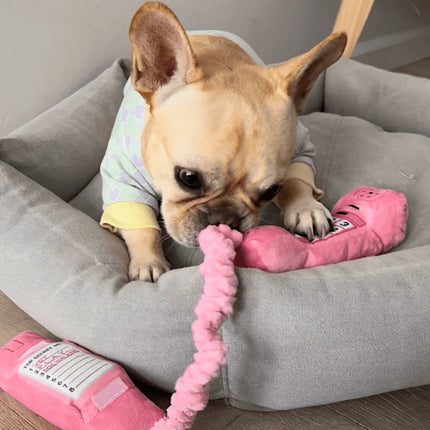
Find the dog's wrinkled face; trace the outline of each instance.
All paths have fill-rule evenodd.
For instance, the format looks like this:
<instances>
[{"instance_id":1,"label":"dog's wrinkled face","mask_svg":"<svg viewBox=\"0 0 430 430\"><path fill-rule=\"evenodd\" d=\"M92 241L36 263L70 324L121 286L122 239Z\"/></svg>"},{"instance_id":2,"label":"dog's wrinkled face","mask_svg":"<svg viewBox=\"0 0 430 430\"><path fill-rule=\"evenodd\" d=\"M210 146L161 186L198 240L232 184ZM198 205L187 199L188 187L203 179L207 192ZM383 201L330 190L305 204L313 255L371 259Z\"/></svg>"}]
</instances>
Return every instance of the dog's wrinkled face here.
<instances>
[{"instance_id":1,"label":"dog's wrinkled face","mask_svg":"<svg viewBox=\"0 0 430 430\"><path fill-rule=\"evenodd\" d=\"M153 109L142 137L142 153L145 164L157 188L162 193L162 211L168 232L176 241L188 246L197 245L197 233L209 224L224 223L244 231L256 225L260 208L275 196L285 180L287 168L294 150L295 138L295 114L293 104L286 101L257 70L249 66L236 71L237 76L224 82L219 76L214 79L185 86ZM248 79L249 85L236 87L231 83L235 78L238 83Z\"/></svg>"},{"instance_id":2,"label":"dog's wrinkled face","mask_svg":"<svg viewBox=\"0 0 430 430\"><path fill-rule=\"evenodd\" d=\"M142 158L155 186L162 195L162 212L168 233L178 242L187 246L197 245L197 234L209 224L223 223L244 231L256 225L261 207L276 195L285 180L288 166L294 151L297 115L303 108L305 98L320 72L339 58L343 50L345 38L334 35L306 54L276 67L264 67L253 64L242 50L232 43L204 37L193 41L193 47L176 17L165 5L150 2L143 5L134 16L130 29L132 52L132 84L147 102L146 126L142 135ZM211 42L222 44L224 49L207 49Z\"/></svg>"}]
</instances>

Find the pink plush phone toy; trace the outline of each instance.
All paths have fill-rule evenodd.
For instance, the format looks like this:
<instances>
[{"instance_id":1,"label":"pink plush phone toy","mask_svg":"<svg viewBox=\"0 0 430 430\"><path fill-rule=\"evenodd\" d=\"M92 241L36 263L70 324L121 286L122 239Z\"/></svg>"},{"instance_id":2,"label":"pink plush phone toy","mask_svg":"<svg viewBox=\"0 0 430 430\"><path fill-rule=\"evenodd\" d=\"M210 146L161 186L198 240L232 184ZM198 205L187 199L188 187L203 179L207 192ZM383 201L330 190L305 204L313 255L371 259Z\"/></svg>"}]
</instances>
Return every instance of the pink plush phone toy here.
<instances>
[{"instance_id":1,"label":"pink plush phone toy","mask_svg":"<svg viewBox=\"0 0 430 430\"><path fill-rule=\"evenodd\" d=\"M386 190L369 187L361 187L353 190L344 196L334 207L332 211L334 230L323 239L315 237L310 243L306 238L292 234L281 228L273 226L264 226L255 228L245 233L242 245L238 250L235 262L236 266L256 268L269 272L278 273L340 262L378 254L389 250L401 242L405 237L408 212L406 199L404 195L391 190Z\"/></svg>"},{"instance_id":2,"label":"pink plush phone toy","mask_svg":"<svg viewBox=\"0 0 430 430\"><path fill-rule=\"evenodd\" d=\"M334 231L323 239L316 238L311 242L301 237L295 236L278 227L259 227L242 234L224 225L208 227L199 234L199 242L205 258L199 269L205 279L203 293L195 309L196 319L192 326L194 341L197 351L192 362L178 381L166 415L137 389L120 366L95 355L68 341L52 342L30 332L21 333L0 349L0 387L38 414L64 430L185 430L190 429L197 412L204 409L208 400L208 385L225 361L227 349L218 332L221 325L233 311L233 304L238 283L233 263L246 267L252 267L272 272L279 272L338 262L377 254L388 250L404 239L407 219L407 205L404 195L389 190L361 187L352 191L342 198L333 209Z\"/></svg>"}]
</instances>

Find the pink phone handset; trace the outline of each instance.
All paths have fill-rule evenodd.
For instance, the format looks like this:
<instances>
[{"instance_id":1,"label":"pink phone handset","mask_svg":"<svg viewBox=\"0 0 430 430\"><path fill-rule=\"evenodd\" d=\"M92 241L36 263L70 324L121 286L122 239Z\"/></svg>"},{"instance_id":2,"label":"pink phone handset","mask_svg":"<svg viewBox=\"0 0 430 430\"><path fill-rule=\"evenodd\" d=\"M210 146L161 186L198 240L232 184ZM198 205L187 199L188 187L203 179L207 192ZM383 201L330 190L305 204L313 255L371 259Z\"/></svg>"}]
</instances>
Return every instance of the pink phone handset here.
<instances>
[{"instance_id":1,"label":"pink phone handset","mask_svg":"<svg viewBox=\"0 0 430 430\"><path fill-rule=\"evenodd\" d=\"M237 251L235 264L241 267L257 268L267 272L277 273L336 263L379 254L388 250L400 243L405 237L408 212L406 199L404 195L391 190L386 190L369 187L360 187L351 191L338 201L332 211L334 230L323 239L315 237L310 243L306 238L292 234L280 227L270 226L257 227L245 233L242 245Z\"/></svg>"}]
</instances>

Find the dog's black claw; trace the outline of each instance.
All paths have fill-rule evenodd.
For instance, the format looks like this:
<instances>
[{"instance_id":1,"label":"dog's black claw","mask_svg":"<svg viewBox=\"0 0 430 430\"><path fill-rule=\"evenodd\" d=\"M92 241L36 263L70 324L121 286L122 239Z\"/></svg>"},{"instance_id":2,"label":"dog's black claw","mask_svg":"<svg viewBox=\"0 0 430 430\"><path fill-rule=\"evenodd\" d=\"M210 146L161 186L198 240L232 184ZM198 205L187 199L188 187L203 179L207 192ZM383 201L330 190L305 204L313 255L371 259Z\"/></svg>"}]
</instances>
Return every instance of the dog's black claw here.
<instances>
[{"instance_id":1,"label":"dog's black claw","mask_svg":"<svg viewBox=\"0 0 430 430\"><path fill-rule=\"evenodd\" d=\"M334 230L334 226L333 222L331 218L327 218L327 220L329 224L329 229L332 233Z\"/></svg>"},{"instance_id":2,"label":"dog's black claw","mask_svg":"<svg viewBox=\"0 0 430 430\"><path fill-rule=\"evenodd\" d=\"M300 231L290 231L292 234L301 236L302 237L308 240L309 240L308 238L308 234L304 232Z\"/></svg>"}]
</instances>

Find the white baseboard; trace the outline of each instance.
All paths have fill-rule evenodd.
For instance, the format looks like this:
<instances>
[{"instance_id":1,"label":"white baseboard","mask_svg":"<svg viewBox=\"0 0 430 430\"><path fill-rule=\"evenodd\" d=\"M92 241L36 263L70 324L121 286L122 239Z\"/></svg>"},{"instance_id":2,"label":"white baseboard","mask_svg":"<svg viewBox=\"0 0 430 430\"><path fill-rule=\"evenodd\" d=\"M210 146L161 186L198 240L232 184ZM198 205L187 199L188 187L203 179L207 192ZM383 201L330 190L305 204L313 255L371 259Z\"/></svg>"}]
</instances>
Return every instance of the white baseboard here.
<instances>
[{"instance_id":1,"label":"white baseboard","mask_svg":"<svg viewBox=\"0 0 430 430\"><path fill-rule=\"evenodd\" d=\"M384 69L391 70L400 66L414 62L430 56L430 25L415 29L384 36L367 41L358 43L351 58L357 61Z\"/></svg>"}]
</instances>

